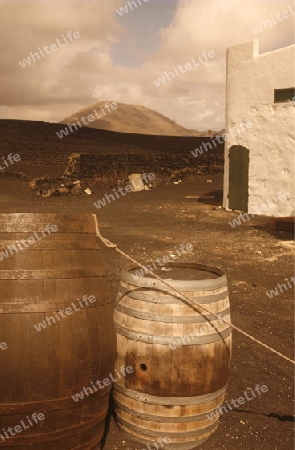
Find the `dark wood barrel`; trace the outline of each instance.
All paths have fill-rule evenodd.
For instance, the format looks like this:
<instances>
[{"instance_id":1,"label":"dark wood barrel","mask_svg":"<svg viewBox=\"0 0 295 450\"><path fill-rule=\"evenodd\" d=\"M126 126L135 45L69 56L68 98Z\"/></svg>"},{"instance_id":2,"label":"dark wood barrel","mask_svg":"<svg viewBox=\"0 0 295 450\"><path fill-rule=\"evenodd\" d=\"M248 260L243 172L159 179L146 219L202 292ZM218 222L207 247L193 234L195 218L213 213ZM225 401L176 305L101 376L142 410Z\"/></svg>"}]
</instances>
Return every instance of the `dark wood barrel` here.
<instances>
[{"instance_id":1,"label":"dark wood barrel","mask_svg":"<svg viewBox=\"0 0 295 450\"><path fill-rule=\"evenodd\" d=\"M161 282L149 276L140 275L140 270L130 266L123 270L114 318L117 336L117 356L115 365L117 370L122 366L131 366L133 370L114 384L114 395L118 422L132 439L146 443L165 442L165 448L182 449L192 449L204 442L217 428L218 418L220 414L218 408L224 401L228 379L231 355L231 326L222 322L221 317L230 322L230 309L226 276L222 270L199 264L180 264L172 263L166 266L166 271L157 271L158 275L167 279L171 285L208 309L209 314L199 314L196 309L176 298L175 294ZM212 313L219 315L217 320L212 317Z\"/></svg>"},{"instance_id":2,"label":"dark wood barrel","mask_svg":"<svg viewBox=\"0 0 295 450\"><path fill-rule=\"evenodd\" d=\"M113 325L113 313L96 235L94 219L90 214L77 215L65 214L0 214L0 450L88 450L97 448L102 439L109 402L115 352L115 331ZM75 396L80 392L80 399Z\"/></svg>"}]
</instances>

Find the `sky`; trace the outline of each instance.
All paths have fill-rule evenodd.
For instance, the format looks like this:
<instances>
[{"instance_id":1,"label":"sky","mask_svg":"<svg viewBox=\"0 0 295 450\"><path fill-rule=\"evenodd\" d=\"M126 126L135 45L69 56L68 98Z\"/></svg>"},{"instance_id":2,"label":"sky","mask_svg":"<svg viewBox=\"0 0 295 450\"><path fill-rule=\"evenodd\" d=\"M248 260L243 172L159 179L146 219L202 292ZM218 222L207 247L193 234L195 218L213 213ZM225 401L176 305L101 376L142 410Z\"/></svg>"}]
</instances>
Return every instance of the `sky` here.
<instances>
[{"instance_id":1,"label":"sky","mask_svg":"<svg viewBox=\"0 0 295 450\"><path fill-rule=\"evenodd\" d=\"M0 118L35 120L58 122L82 108L99 101L106 100L146 106L169 117L185 127L200 130L221 130L225 124L225 110L226 50L229 46L254 39L259 39L260 52L265 53L294 43L295 0L135 0L131 1L117 0L0 0L1 57L0 62ZM180 65L182 69L174 79L168 80L165 74ZM202 63L185 71L184 65L193 59ZM154 81L163 76L166 82L158 86ZM29 54L39 52L34 62ZM289 16L283 19L282 11L289 11ZM263 25L263 21L272 20L269 26ZM260 26L260 31L253 32L256 26ZM24 58L31 63L24 63ZM69 31L71 38L67 38Z\"/></svg>"}]
</instances>

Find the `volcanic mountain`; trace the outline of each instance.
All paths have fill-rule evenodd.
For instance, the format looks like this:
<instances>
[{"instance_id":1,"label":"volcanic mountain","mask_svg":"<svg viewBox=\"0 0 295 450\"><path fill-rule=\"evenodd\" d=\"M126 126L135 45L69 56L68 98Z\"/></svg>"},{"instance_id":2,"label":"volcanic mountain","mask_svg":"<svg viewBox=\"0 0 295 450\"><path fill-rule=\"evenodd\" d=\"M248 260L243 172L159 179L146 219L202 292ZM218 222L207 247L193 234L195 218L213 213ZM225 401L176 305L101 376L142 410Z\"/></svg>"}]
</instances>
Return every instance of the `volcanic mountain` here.
<instances>
[{"instance_id":1,"label":"volcanic mountain","mask_svg":"<svg viewBox=\"0 0 295 450\"><path fill-rule=\"evenodd\" d=\"M100 102L90 105L65 118L61 123L66 124L75 124L79 125L78 121L84 126L92 128L101 129L125 133L147 134L152 135L177 136L208 136L208 132L199 132L195 130L187 129L160 113L144 106L127 104L115 102L100 101ZM80 119L84 116L84 124ZM90 115L96 118L88 117ZM107 110L107 104L109 105ZM111 106L113 104L113 110Z\"/></svg>"}]
</instances>

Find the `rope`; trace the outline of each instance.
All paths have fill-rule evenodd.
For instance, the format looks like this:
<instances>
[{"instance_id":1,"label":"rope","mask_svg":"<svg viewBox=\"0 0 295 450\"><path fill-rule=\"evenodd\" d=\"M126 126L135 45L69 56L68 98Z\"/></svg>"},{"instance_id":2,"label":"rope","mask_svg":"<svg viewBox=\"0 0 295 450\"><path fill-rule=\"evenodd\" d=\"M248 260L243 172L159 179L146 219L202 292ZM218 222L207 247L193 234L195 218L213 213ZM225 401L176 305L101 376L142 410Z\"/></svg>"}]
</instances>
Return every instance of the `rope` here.
<instances>
[{"instance_id":1,"label":"rope","mask_svg":"<svg viewBox=\"0 0 295 450\"><path fill-rule=\"evenodd\" d=\"M249 339L273 353L289 362L295 365L295 361L286 356L280 352L269 346L248 333L224 319L216 314L211 312L207 308L192 300L187 296L160 277L153 272L148 269L143 265L118 248L118 246L102 236L99 230L96 214L93 214L94 220L95 220L96 234L100 239L108 248L112 248L136 265L140 267L176 293L178 298L193 307L198 309L202 315L202 309L204 313L208 313L212 316L228 325L235 330Z\"/></svg>"}]
</instances>

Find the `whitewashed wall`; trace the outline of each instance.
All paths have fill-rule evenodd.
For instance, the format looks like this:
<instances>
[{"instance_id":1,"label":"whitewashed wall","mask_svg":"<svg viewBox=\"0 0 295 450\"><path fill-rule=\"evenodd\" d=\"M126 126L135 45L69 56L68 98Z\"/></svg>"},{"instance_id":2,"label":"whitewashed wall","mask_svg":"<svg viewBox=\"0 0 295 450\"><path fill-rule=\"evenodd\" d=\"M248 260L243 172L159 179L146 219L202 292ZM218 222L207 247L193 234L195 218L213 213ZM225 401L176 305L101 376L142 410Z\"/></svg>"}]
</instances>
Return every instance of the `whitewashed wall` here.
<instances>
[{"instance_id":1,"label":"whitewashed wall","mask_svg":"<svg viewBox=\"0 0 295 450\"><path fill-rule=\"evenodd\" d=\"M235 138L231 134L225 144L225 159L224 194L223 207L228 208L229 165L228 152L232 145L241 145L249 149L249 193L248 212L255 214L260 213L269 216L290 216L295 215L295 195L294 191L295 169L295 101L283 103L274 103L274 89L294 88L295 44L269 53L259 54L258 39L233 46L227 50L227 87L226 110L226 128L228 133L242 122L251 122L251 128L245 129ZM290 198L282 200L278 199L280 192L289 192Z\"/></svg>"}]
</instances>

